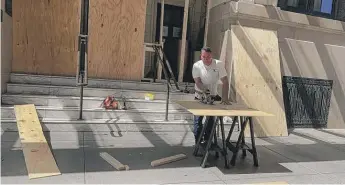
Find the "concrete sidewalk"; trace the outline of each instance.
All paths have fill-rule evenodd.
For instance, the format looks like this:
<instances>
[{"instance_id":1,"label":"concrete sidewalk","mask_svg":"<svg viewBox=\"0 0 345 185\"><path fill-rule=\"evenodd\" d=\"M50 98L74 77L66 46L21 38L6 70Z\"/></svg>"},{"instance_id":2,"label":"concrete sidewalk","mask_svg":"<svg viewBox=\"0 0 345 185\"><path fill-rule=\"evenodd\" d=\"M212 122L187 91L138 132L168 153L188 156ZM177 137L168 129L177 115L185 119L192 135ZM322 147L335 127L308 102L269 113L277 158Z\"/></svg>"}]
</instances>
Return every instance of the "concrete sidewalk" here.
<instances>
[{"instance_id":1,"label":"concrete sidewalk","mask_svg":"<svg viewBox=\"0 0 345 185\"><path fill-rule=\"evenodd\" d=\"M328 130L296 129L287 137L264 138L256 139L260 167L253 167L252 157L249 153L246 159L241 159L240 154L235 167L225 170L222 156L217 160L211 154L209 160L210 166L204 169L200 167L201 158L192 156L194 140L192 133L172 132L168 133L142 132L114 133L96 132L54 132L46 133L47 140L51 143L53 153L62 175L32 180L29 180L23 155L18 138L18 132L3 132L1 138L1 184L9 183L52 184L105 184L127 184L131 183L142 184L176 184L180 183L207 184L232 184L255 183L284 182L292 184L345 184L345 130ZM154 168L150 166L150 161L184 152L189 157L181 161ZM99 156L100 152L107 152L121 162L130 166L130 171L118 171ZM236 135L231 138L235 139Z\"/></svg>"}]
</instances>

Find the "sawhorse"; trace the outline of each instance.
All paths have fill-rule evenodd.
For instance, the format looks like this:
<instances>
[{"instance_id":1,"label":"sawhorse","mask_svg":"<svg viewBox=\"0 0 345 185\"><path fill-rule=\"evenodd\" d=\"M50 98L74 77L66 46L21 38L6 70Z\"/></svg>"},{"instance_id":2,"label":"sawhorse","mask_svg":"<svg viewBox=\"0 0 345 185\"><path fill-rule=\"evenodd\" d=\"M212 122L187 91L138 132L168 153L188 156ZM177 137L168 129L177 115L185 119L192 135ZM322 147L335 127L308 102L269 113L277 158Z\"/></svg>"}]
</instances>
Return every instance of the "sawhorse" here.
<instances>
[{"instance_id":1,"label":"sawhorse","mask_svg":"<svg viewBox=\"0 0 345 185\"><path fill-rule=\"evenodd\" d=\"M221 116L213 117L215 116L207 116L205 120L205 124L203 124L202 130L196 144L193 152L194 156L197 156L199 147L200 147L201 141L206 131L207 125L209 124L213 124L210 132L209 137L206 142L205 152L202 159L201 168L205 168L208 157L211 150L215 150L216 151L216 155L217 157L219 152L223 155L225 162L225 168L228 168L227 149L226 150L225 136L225 132L224 128L223 117ZM219 147L216 134L216 129L217 127L219 121L220 123L222 138L222 148ZM213 139L214 141L214 147L211 148L212 142ZM209 120L214 120L214 122L213 122Z\"/></svg>"},{"instance_id":2,"label":"sawhorse","mask_svg":"<svg viewBox=\"0 0 345 185\"><path fill-rule=\"evenodd\" d=\"M233 155L231 159L230 163L233 167L235 165L238 153L241 148L242 150L242 157L245 158L246 156L246 151L248 151L252 154L254 163L254 166L258 167L258 160L256 148L255 144L254 131L252 119L252 117L236 116L235 116L228 135L226 139L226 145L229 150L233 152ZM240 132L237 140L236 143L230 141L231 136L233 132L236 122L238 122L241 126ZM244 132L248 122L249 122L250 134L252 146L252 148L248 148L250 147L245 144L245 141Z\"/></svg>"},{"instance_id":3,"label":"sawhorse","mask_svg":"<svg viewBox=\"0 0 345 185\"><path fill-rule=\"evenodd\" d=\"M274 115L248 107L242 104L233 103L230 105L223 105L219 103L212 105L203 104L197 101L184 100L186 101L175 101L180 105L185 108L194 115L201 116L207 116L219 118L221 129L222 135L222 139L223 147L219 150L223 155L225 159L225 167L228 167L227 152L227 148L234 153L230 162L233 165L235 165L237 156L240 149L242 149L244 158L246 155L246 151L249 151L253 156L255 166L258 166L258 160L254 136L254 131L252 117L265 116L274 116ZM216 119L215 123L212 128L210 136L208 139L205 150L205 154L202 161L201 166L204 167L207 160L208 155L211 144L212 138L214 138L215 132L216 127L218 123L217 119ZM231 128L226 140L225 139L224 129L223 116L228 116L235 117L231 126ZM235 146L230 142L230 138L234 129L236 122L240 122L241 128L239 136L236 142ZM244 131L249 121L249 123L251 140L252 144L252 148L250 148L245 144L244 135ZM198 139L197 143L194 152L196 155L201 141L201 138L205 132L206 126L204 124L201 134ZM239 117L243 118L242 122ZM214 148L219 148L218 145ZM208 124L208 122L205 123Z\"/></svg>"}]
</instances>

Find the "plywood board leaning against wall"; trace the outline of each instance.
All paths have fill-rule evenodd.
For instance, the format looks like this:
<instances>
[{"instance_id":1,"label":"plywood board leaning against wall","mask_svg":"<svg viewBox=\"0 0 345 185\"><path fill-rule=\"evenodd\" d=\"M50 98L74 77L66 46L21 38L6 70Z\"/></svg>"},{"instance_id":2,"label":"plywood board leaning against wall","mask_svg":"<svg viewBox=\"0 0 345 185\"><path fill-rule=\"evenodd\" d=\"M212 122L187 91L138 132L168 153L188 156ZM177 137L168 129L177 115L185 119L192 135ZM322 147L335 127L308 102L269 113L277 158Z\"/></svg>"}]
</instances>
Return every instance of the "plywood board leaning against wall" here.
<instances>
[{"instance_id":1,"label":"plywood board leaning against wall","mask_svg":"<svg viewBox=\"0 0 345 185\"><path fill-rule=\"evenodd\" d=\"M66 1L56 0L13 0L12 4L13 8L13 54L12 71L14 72L35 74L75 76L76 72L77 61L79 25L80 9L80 0L70 0Z\"/></svg>"},{"instance_id":2,"label":"plywood board leaning against wall","mask_svg":"<svg viewBox=\"0 0 345 185\"><path fill-rule=\"evenodd\" d=\"M232 45L231 36L231 32L228 28L228 30L226 30L224 34L222 43L221 48L219 60L223 62L224 62L227 73L227 75L229 83L229 91L228 96L231 97L230 95L231 91L231 87L232 65L233 65L232 58ZM224 96L222 94L222 84L219 84L218 87L218 93L220 96Z\"/></svg>"},{"instance_id":3,"label":"plywood board leaning against wall","mask_svg":"<svg viewBox=\"0 0 345 185\"><path fill-rule=\"evenodd\" d=\"M88 61L89 77L124 80L132 80L137 81L142 79L142 72L144 52L143 48L145 27L146 9L147 0L99 0L95 1L90 1L89 30L89 49L88 47L89 56Z\"/></svg>"},{"instance_id":4,"label":"plywood board leaning against wall","mask_svg":"<svg viewBox=\"0 0 345 185\"><path fill-rule=\"evenodd\" d=\"M275 30L267 30L259 28L247 27L239 25L232 25L231 28L233 67L232 85L235 91L235 98L237 102L242 103L252 108L269 113L274 114L274 117L266 117L254 118L254 127L256 137L277 136L287 136L287 130L285 112L283 101L283 97L281 76L278 41L277 34Z\"/></svg>"}]
</instances>

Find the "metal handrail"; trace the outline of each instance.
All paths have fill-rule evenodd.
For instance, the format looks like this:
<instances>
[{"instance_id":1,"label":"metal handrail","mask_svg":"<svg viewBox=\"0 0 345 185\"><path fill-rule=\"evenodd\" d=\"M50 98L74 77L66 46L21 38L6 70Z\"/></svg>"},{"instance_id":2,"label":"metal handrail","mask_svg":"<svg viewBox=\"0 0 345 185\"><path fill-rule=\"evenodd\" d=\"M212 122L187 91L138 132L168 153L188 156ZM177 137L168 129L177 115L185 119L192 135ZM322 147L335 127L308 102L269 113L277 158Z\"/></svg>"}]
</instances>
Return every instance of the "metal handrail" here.
<instances>
[{"instance_id":1,"label":"metal handrail","mask_svg":"<svg viewBox=\"0 0 345 185\"><path fill-rule=\"evenodd\" d=\"M152 47L154 51L158 57L158 59L162 66L163 73L166 79L167 88L166 103L165 120L168 121L168 111L169 107L170 91L172 87L171 80L171 78L172 77L174 83L177 90L180 91L181 91L179 86L173 73L169 62L163 50L163 48L161 44L149 43L144 43L145 47ZM168 70L170 74L169 76L168 72ZM162 56L161 54L162 52ZM172 76L170 77L170 75Z\"/></svg>"},{"instance_id":2,"label":"metal handrail","mask_svg":"<svg viewBox=\"0 0 345 185\"><path fill-rule=\"evenodd\" d=\"M89 0L81 0L81 10L80 31L79 37L78 54L79 57L77 67L76 81L76 85L80 87L80 95L79 116L79 120L82 120L83 108L83 96L84 92L83 89L88 83L88 72L87 74L88 69L88 65L87 61L88 55L87 56L88 35L88 27L89 7Z\"/></svg>"}]
</instances>

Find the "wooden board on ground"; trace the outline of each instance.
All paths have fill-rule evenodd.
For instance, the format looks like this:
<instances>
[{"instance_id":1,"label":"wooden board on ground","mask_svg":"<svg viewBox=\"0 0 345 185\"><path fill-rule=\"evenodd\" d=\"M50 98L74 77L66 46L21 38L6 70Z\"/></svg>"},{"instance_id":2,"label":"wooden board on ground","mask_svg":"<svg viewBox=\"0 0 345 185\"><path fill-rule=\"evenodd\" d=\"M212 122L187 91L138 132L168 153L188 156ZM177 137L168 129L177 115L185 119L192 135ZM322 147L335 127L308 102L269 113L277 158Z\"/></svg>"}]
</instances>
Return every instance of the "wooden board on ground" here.
<instances>
[{"instance_id":1,"label":"wooden board on ground","mask_svg":"<svg viewBox=\"0 0 345 185\"><path fill-rule=\"evenodd\" d=\"M52 75L66 75L75 76L76 72L78 56L78 41L81 1L79 0L21 0L12 0L13 18L13 51L12 72Z\"/></svg>"},{"instance_id":2,"label":"wooden board on ground","mask_svg":"<svg viewBox=\"0 0 345 185\"><path fill-rule=\"evenodd\" d=\"M151 162L151 166L154 167L170 163L178 161L184 159L185 159L188 157L184 154L178 154L173 156L172 156L156 160L155 160Z\"/></svg>"},{"instance_id":3,"label":"wooden board on ground","mask_svg":"<svg viewBox=\"0 0 345 185\"><path fill-rule=\"evenodd\" d=\"M118 170L120 171L123 170L129 170L129 166L128 165L124 165L112 156L109 154L105 152L101 152L100 155L100 156L112 166Z\"/></svg>"},{"instance_id":4,"label":"wooden board on ground","mask_svg":"<svg viewBox=\"0 0 345 185\"><path fill-rule=\"evenodd\" d=\"M146 14L146 6L147 0L99 0L93 1L90 1L89 29L88 68L88 74L90 77L111 79L140 81L142 77L142 71L144 58L144 38Z\"/></svg>"},{"instance_id":5,"label":"wooden board on ground","mask_svg":"<svg viewBox=\"0 0 345 185\"><path fill-rule=\"evenodd\" d=\"M279 51L278 40L276 31L259 28L249 27L241 25L232 25L231 28L232 54L233 59L232 84L234 91L234 101L248 106L249 107L274 114L274 117L258 117L253 119L255 128L254 127L256 137L279 136L287 136L287 128L283 98ZM246 136L249 132L249 129L246 129Z\"/></svg>"},{"instance_id":6,"label":"wooden board on ground","mask_svg":"<svg viewBox=\"0 0 345 185\"><path fill-rule=\"evenodd\" d=\"M275 115L272 115L272 114L260 111L255 109L249 108L247 106L236 103L232 103L232 105L223 105L219 103L221 102L216 102L212 105L204 104L198 101L194 100L186 100L184 101L176 101L176 103L187 109L190 112L195 115L204 116L247 116L260 117L264 116L264 117L268 116L271 117Z\"/></svg>"},{"instance_id":7,"label":"wooden board on ground","mask_svg":"<svg viewBox=\"0 0 345 185\"><path fill-rule=\"evenodd\" d=\"M23 151L27 169L30 180L31 179L52 176L59 175L61 174L52 153L45 137L34 105L30 104L28 105L14 105L15 113L17 121L18 130L21 141Z\"/></svg>"}]
</instances>

